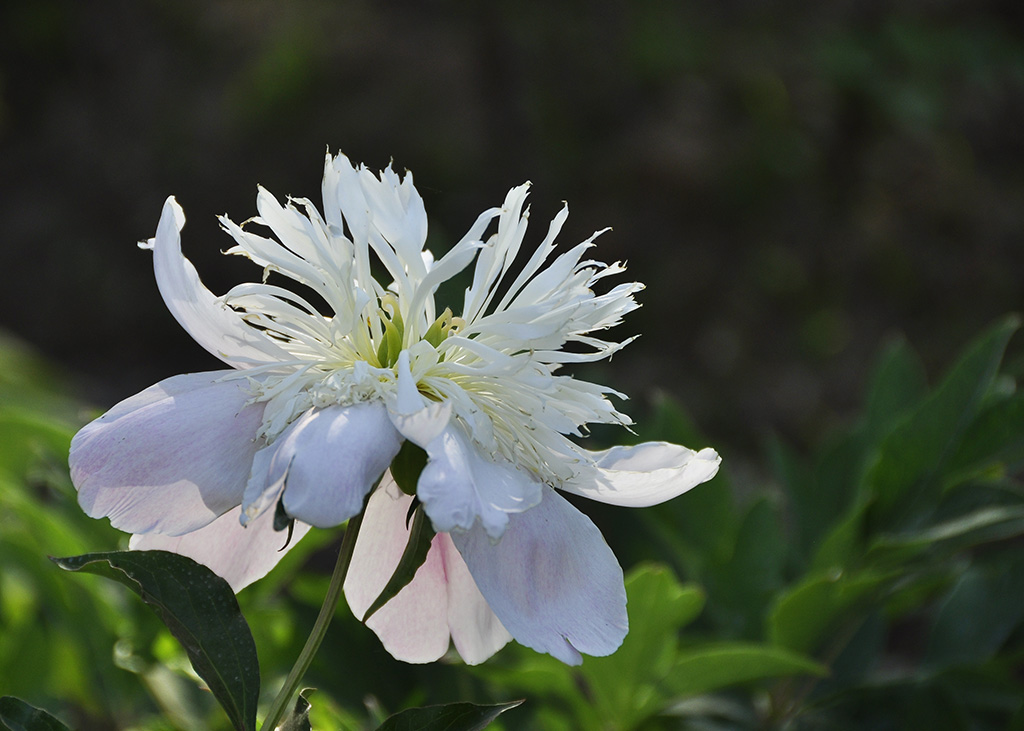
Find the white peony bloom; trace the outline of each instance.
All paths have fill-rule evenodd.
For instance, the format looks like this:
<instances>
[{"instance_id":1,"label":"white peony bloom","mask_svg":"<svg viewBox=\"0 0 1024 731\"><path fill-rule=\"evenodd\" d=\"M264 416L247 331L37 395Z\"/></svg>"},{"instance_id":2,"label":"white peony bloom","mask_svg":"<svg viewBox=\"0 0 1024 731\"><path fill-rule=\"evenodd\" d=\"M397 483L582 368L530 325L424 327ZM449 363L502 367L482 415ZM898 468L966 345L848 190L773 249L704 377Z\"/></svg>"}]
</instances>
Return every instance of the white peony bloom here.
<instances>
[{"instance_id":1,"label":"white peony bloom","mask_svg":"<svg viewBox=\"0 0 1024 731\"><path fill-rule=\"evenodd\" d=\"M219 298L206 289L179 244L185 214L173 198L167 200L151 247L158 287L171 313L197 342L232 368L169 378L120 403L78 433L71 444L70 469L84 511L134 535L131 548L171 550L195 558L223 576L236 591L267 573L281 556L282 526L294 521L292 544L311 527L332 528L365 510L344 592L355 615L362 617L393 574L408 538L407 515L419 504L436 532L426 559L409 585L367 621L395 657L412 662L432 662L446 652L450 638L466 663L481 663L511 638L571 664L616 650L628 630L621 567L593 523L557 493L563 491L618 505L640 507L665 501L714 476L721 460L715 451L655 442L592 453L574 442L588 423L630 424L608 399L620 393L561 373L562 365L604 359L628 343L602 339L633 308L639 283L623 283L597 295L594 285L625 268L583 258L595 237L555 256L555 239L568 214L565 207L556 215L540 245L514 268L527 229L527 184L510 190L502 206L483 213L461 240L437 261L424 247L428 218L409 172L402 178L389 167L378 176L342 156L327 156L323 183L324 217L304 198L282 204L262 187L257 194L258 216L240 226L224 216L219 220L236 244L226 253L244 256L263 268L262 281L237 286ZM458 315L434 305L438 287L472 266L472 279ZM400 486L397 458L421 465L415 484ZM303 287L281 287L284 277Z\"/></svg>"}]
</instances>

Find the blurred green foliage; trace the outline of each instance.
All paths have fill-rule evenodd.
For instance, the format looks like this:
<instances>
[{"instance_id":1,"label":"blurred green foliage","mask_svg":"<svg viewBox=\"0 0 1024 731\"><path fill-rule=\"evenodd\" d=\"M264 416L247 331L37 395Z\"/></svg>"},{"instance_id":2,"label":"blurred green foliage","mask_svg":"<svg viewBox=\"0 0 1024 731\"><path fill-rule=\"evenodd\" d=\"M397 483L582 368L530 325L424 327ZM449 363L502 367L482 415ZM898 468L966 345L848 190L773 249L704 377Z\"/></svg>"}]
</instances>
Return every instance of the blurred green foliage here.
<instances>
[{"instance_id":1,"label":"blurred green foliage","mask_svg":"<svg viewBox=\"0 0 1024 731\"><path fill-rule=\"evenodd\" d=\"M933 387L910 345L896 340L877 358L860 418L804 456L778 439L767 447L774 481L732 486L726 473L677 500L647 510L621 511L607 535L626 565L647 556L627 572L631 632L618 653L571 668L513 643L481 667L466 668L455 659L430 666L408 666L390 660L371 634L341 608L307 680L321 689L310 696L312 729L374 729L389 713L405 707L463 700L490 704L525 697L527 702L494 722L494 728L579 729L1000 729L1024 722L1024 491L1018 478L1024 461L1024 398L1000 363L1019 322L1007 317L980 335ZM80 513L63 463L71 435L87 415L40 361L14 342L5 340L0 351L0 675L3 695L16 695L65 719L75 730L226 728L208 692L201 691L183 653L142 603L108 581L64 575L45 558L123 546L123 536ZM297 653L325 590L334 534L315 530L267 577L239 597L259 650L266 704ZM664 401L642 436L700 444L689 420L671 401Z\"/></svg>"}]
</instances>

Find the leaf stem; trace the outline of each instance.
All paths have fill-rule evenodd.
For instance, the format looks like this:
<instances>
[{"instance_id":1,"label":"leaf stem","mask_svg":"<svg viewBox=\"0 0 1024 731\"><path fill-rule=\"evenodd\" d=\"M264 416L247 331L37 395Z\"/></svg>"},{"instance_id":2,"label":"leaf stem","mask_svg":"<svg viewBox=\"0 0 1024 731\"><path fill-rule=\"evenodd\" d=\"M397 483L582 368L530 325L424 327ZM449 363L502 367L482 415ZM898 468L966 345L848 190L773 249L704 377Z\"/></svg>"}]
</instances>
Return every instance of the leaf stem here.
<instances>
[{"instance_id":1,"label":"leaf stem","mask_svg":"<svg viewBox=\"0 0 1024 731\"><path fill-rule=\"evenodd\" d=\"M318 649L334 614L352 556L357 535L361 524L362 513L349 520L327 592L313 628L301 652L274 701L261 727L261 731L274 731L285 712L288 703L295 692Z\"/></svg>"}]
</instances>

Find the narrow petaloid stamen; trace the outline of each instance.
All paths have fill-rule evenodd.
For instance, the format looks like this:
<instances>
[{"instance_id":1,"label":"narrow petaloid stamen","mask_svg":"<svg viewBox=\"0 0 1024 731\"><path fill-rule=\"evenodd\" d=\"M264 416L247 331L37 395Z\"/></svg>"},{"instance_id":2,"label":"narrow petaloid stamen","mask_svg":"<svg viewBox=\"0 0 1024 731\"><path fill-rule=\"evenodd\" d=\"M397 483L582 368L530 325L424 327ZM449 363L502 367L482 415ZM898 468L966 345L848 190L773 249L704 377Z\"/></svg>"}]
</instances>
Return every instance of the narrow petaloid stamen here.
<instances>
[{"instance_id":1,"label":"narrow petaloid stamen","mask_svg":"<svg viewBox=\"0 0 1024 731\"><path fill-rule=\"evenodd\" d=\"M426 225L381 223L387 230L378 230L371 212L344 222L330 210L326 222L304 198L281 205L262 188L258 200L260 217L249 222L268 227L279 240L256 235L222 217L222 224L237 244L227 252L245 256L264 269L264 282L236 286L222 300L243 314L244 322L270 336L295 358L293 363L279 363L251 380L254 401L267 402L261 436L271 442L306 409L382 398L389 404L398 396L398 361L406 363L416 389L429 400L451 403L453 417L481 448L525 466L551 485L569 479L584 455L568 437L583 435L587 423L631 424L608 400L615 391L557 373L563 364L604 359L631 341L605 340L594 333L617 325L624 315L638 306L633 297L643 285L627 282L599 295L591 289L600 279L623 272L623 266L582 259L597 235L553 258L556 237L568 215L565 207L553 220L543 241L513 277L513 269L526 233L529 212L525 205L528 185L510 190L502 208L486 212L463 239L437 262L422 248ZM438 286L471 266L474 274L460 317L447 307L436 316L434 294ZM265 281L269 274L280 275L311 290L329 307L326 315L297 293ZM386 287L371 276L371 253L394 280ZM358 174L376 183L399 180L388 170L379 182L362 168ZM497 217L497 233L482 242L483 231ZM562 350L567 343L577 343L571 351Z\"/></svg>"}]
</instances>

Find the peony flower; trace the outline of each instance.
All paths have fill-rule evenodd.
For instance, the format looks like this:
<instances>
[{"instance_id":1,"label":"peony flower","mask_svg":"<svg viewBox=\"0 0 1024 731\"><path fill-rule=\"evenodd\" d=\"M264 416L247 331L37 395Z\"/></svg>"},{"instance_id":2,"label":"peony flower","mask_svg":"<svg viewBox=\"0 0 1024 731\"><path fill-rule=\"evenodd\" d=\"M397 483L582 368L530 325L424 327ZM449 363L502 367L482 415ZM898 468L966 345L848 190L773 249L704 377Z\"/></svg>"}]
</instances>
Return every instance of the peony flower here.
<instances>
[{"instance_id":1,"label":"peony flower","mask_svg":"<svg viewBox=\"0 0 1024 731\"><path fill-rule=\"evenodd\" d=\"M310 529L336 527L365 510L344 588L352 612L361 618L393 575L408 539L410 512L422 509L435 532L426 559L409 584L366 622L396 658L427 663L446 653L450 640L467 663L480 663L512 639L571 664L616 650L628 630L622 571L597 528L558 491L634 508L663 502L714 476L721 461L713 449L695 450L660 442L590 452L575 442L591 423L630 425L609 399L621 393L562 373L562 365L606 359L629 342L602 339L636 304L640 283L621 283L598 295L593 288L625 267L583 258L597 235L556 256L555 239L568 214L563 206L538 247L515 267L527 228L527 184L511 189L501 207L486 211L448 252L436 261L425 247L428 219L410 172L401 177L389 167L379 175L327 154L323 183L324 216L305 198L282 203L261 187L256 198L259 215L241 225L219 218L235 245L225 253L246 257L263 269L261 281L238 285L219 298L205 287L179 245L185 214L172 197L164 205L155 238L139 246L153 250L156 283L170 312L197 342L231 368L171 377L120 403L76 434L70 452L71 475L84 511L133 534L130 548L175 550L211 567L237 591L267 573L282 555L283 527L294 528L289 547ZM435 304L437 289L471 267L472 278L458 315ZM413 464L412 484L400 485L398 464Z\"/></svg>"}]
</instances>

